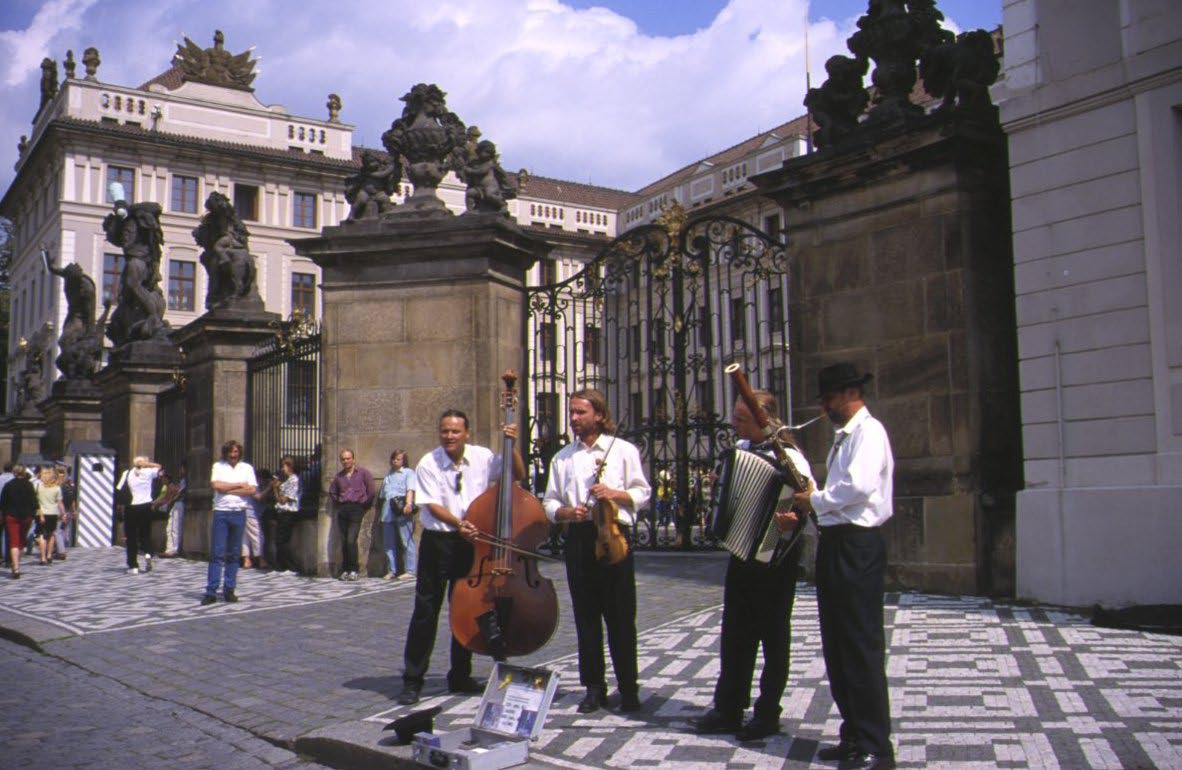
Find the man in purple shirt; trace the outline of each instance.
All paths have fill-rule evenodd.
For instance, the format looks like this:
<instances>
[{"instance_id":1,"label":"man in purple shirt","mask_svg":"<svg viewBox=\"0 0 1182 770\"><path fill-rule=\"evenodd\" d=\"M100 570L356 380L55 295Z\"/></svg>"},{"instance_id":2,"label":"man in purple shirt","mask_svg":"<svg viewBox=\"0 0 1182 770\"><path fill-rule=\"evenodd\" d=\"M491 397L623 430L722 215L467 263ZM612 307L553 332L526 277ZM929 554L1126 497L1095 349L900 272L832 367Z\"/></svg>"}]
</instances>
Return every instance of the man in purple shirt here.
<instances>
[{"instance_id":1,"label":"man in purple shirt","mask_svg":"<svg viewBox=\"0 0 1182 770\"><path fill-rule=\"evenodd\" d=\"M373 500L374 486L372 474L363 467L356 465L352 450L346 448L341 451L339 456L342 468L333 478L328 493L333 503L342 547L342 567L341 580L349 581L358 580L358 538L364 513Z\"/></svg>"}]
</instances>

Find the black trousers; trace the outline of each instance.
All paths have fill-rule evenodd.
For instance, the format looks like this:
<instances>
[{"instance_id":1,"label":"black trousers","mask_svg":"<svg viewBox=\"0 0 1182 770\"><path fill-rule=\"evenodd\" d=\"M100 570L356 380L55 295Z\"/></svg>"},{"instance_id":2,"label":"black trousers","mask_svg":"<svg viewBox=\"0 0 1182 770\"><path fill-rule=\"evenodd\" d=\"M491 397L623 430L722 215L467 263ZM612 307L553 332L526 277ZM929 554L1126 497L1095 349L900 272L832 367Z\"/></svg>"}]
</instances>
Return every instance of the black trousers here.
<instances>
[{"instance_id":1,"label":"black trousers","mask_svg":"<svg viewBox=\"0 0 1182 770\"><path fill-rule=\"evenodd\" d=\"M151 530L152 512L150 502L138 505L129 505L124 508L124 527L127 567L138 567L138 555L140 550L148 556L152 556L151 545Z\"/></svg>"},{"instance_id":2,"label":"black trousers","mask_svg":"<svg viewBox=\"0 0 1182 770\"><path fill-rule=\"evenodd\" d=\"M405 649L403 679L406 684L422 687L436 639L439 617L445 596L449 597L456 580L467 575L471 567L474 554L473 547L456 532L444 532L424 530L420 542L414 610L410 621ZM449 683L464 681L470 677L472 668L472 653L462 645L451 635Z\"/></svg>"},{"instance_id":3,"label":"black trousers","mask_svg":"<svg viewBox=\"0 0 1182 770\"><path fill-rule=\"evenodd\" d=\"M287 511L276 509L275 543L275 567L279 570L298 570L291 555L291 539L298 511Z\"/></svg>"},{"instance_id":4,"label":"black trousers","mask_svg":"<svg viewBox=\"0 0 1182 770\"><path fill-rule=\"evenodd\" d=\"M342 549L342 572L358 572L358 538L364 514L364 509L360 503L339 503L336 507L336 516Z\"/></svg>"},{"instance_id":5,"label":"black trousers","mask_svg":"<svg viewBox=\"0 0 1182 770\"><path fill-rule=\"evenodd\" d=\"M791 620L801 548L797 544L780 564L773 567L754 561L744 561L732 556L726 572L720 650L721 670L714 694L715 709L729 715L738 715L748 707L757 653L762 645L764 664L760 679L760 694L754 705L754 716L761 719L778 720L781 713L780 702L788 681L791 635Z\"/></svg>"},{"instance_id":6,"label":"black trousers","mask_svg":"<svg viewBox=\"0 0 1182 770\"><path fill-rule=\"evenodd\" d=\"M889 702L885 668L885 636L883 626L883 596L886 561L885 545L879 529L850 525L822 527L816 560L817 597L823 651L832 696L843 719L840 732L841 741L855 744L864 751L882 755L892 755Z\"/></svg>"},{"instance_id":7,"label":"black trousers","mask_svg":"<svg viewBox=\"0 0 1182 770\"><path fill-rule=\"evenodd\" d=\"M636 695L638 691L638 677L634 557L631 548L625 559L614 565L605 564L595 558L596 529L592 521L568 525L565 553L567 574L576 627L580 680L584 687L606 688L606 674L603 647L604 638L603 627L607 627L607 641L619 690L624 695Z\"/></svg>"}]
</instances>

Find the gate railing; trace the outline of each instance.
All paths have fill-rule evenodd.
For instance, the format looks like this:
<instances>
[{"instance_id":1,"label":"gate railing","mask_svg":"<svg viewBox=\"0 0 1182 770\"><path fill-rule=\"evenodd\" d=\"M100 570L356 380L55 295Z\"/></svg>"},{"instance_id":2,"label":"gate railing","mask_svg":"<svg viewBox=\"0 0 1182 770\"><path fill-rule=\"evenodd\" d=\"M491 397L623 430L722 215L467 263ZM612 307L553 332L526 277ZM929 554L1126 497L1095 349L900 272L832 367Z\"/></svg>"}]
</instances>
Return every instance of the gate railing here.
<instances>
[{"instance_id":1,"label":"gate railing","mask_svg":"<svg viewBox=\"0 0 1182 770\"><path fill-rule=\"evenodd\" d=\"M529 350L526 404L532 484L539 494L544 490L549 461L556 451L571 440L565 410L569 393L590 386L604 391L620 429L619 435L639 446L654 493L649 509L643 512L634 536L639 547L714 547L706 531L713 471L720 452L733 444L728 421L735 394L721 368L732 360L741 364L753 385L773 391L787 414L789 371L787 327L788 267L784 243L740 220L725 216L700 217L682 225L674 215L659 225L644 225L620 235L577 275L559 283L527 290Z\"/></svg>"},{"instance_id":2,"label":"gate railing","mask_svg":"<svg viewBox=\"0 0 1182 770\"><path fill-rule=\"evenodd\" d=\"M321 401L320 366L321 338L319 332L305 336L278 335L263 345L247 364L247 395L245 457L256 469L278 470L280 457L291 454L296 460L298 469L304 473L314 456L318 456L321 433Z\"/></svg>"}]
</instances>

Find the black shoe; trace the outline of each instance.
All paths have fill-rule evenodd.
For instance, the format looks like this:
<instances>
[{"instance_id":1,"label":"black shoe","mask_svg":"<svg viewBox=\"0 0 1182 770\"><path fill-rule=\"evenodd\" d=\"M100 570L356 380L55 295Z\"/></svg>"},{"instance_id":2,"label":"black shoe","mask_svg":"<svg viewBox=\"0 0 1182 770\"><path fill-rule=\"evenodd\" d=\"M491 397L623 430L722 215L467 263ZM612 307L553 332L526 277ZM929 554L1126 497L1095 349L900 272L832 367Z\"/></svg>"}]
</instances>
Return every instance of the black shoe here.
<instances>
[{"instance_id":1,"label":"black shoe","mask_svg":"<svg viewBox=\"0 0 1182 770\"><path fill-rule=\"evenodd\" d=\"M483 694L485 687L471 677L466 678L453 681L449 679L448 686L448 692L452 694L465 694L469 695L478 694Z\"/></svg>"},{"instance_id":2,"label":"black shoe","mask_svg":"<svg viewBox=\"0 0 1182 770\"><path fill-rule=\"evenodd\" d=\"M690 720L690 725L693 732L697 734L712 734L735 733L741 728L741 717L737 714L728 714L713 708L701 716Z\"/></svg>"},{"instance_id":3,"label":"black shoe","mask_svg":"<svg viewBox=\"0 0 1182 770\"><path fill-rule=\"evenodd\" d=\"M870 753L859 752L854 755L839 762L837 770L896 770L896 761L893 755L878 755Z\"/></svg>"},{"instance_id":4,"label":"black shoe","mask_svg":"<svg viewBox=\"0 0 1182 770\"><path fill-rule=\"evenodd\" d=\"M863 753L856 744L850 743L843 740L835 746L830 746L819 750L817 755L820 760L827 761L840 761L850 759Z\"/></svg>"},{"instance_id":5,"label":"black shoe","mask_svg":"<svg viewBox=\"0 0 1182 770\"><path fill-rule=\"evenodd\" d=\"M742 726L736 733L736 738L742 742L760 740L781 732L781 725L778 718L774 719L759 717L754 717Z\"/></svg>"},{"instance_id":6,"label":"black shoe","mask_svg":"<svg viewBox=\"0 0 1182 770\"><path fill-rule=\"evenodd\" d=\"M210 594L205 594L202 599L200 603L202 606L206 606L214 604L218 601L216 595Z\"/></svg>"},{"instance_id":7,"label":"black shoe","mask_svg":"<svg viewBox=\"0 0 1182 770\"><path fill-rule=\"evenodd\" d=\"M233 589L229 589L224 592L224 601L228 603L237 603L239 600L234 590Z\"/></svg>"},{"instance_id":8,"label":"black shoe","mask_svg":"<svg viewBox=\"0 0 1182 770\"><path fill-rule=\"evenodd\" d=\"M577 706L578 713L586 714L594 712L604 707L606 699L606 695L605 688L592 687L588 687L584 697Z\"/></svg>"},{"instance_id":9,"label":"black shoe","mask_svg":"<svg viewBox=\"0 0 1182 770\"><path fill-rule=\"evenodd\" d=\"M621 693L621 699L617 710L623 713L631 713L639 711L642 707L637 693Z\"/></svg>"},{"instance_id":10,"label":"black shoe","mask_svg":"<svg viewBox=\"0 0 1182 770\"><path fill-rule=\"evenodd\" d=\"M397 702L401 705L407 706L417 704L420 698L420 687L412 684L406 684L397 698Z\"/></svg>"}]
</instances>

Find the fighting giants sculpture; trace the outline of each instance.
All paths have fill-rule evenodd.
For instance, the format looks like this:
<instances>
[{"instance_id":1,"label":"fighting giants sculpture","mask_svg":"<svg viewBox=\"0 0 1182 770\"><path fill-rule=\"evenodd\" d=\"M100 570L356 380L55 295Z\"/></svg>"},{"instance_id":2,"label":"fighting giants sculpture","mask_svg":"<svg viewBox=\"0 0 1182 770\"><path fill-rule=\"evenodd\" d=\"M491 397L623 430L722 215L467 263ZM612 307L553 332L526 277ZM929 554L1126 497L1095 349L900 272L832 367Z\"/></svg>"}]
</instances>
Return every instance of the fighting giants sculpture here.
<instances>
[{"instance_id":1,"label":"fighting giants sculpture","mask_svg":"<svg viewBox=\"0 0 1182 770\"><path fill-rule=\"evenodd\" d=\"M122 185L112 182L110 188L114 211L103 220L103 229L109 242L121 248L125 261L119 284L118 304L111 317L106 334L117 349L131 342L153 340L168 342L169 324L163 320L166 304L160 285L161 277L159 272L163 240L160 218L162 211L160 204L148 202L131 204L125 200Z\"/></svg>"},{"instance_id":2,"label":"fighting giants sculpture","mask_svg":"<svg viewBox=\"0 0 1182 770\"><path fill-rule=\"evenodd\" d=\"M65 380L89 380L99 367L102 348L103 329L111 306L105 305L103 317L95 323L96 293L96 284L77 263L71 263L62 268L56 268L51 264L48 252L42 248L42 256L47 271L63 279L64 291L67 301L67 315L58 341L59 355L54 362Z\"/></svg>"},{"instance_id":3,"label":"fighting giants sculpture","mask_svg":"<svg viewBox=\"0 0 1182 770\"><path fill-rule=\"evenodd\" d=\"M235 210L232 202L222 193L212 192L205 202L206 213L200 224L192 233L195 240L204 249L199 260L208 273L208 288L205 305L210 310L231 304L238 300L257 300L255 262L249 251L249 232Z\"/></svg>"}]
</instances>

